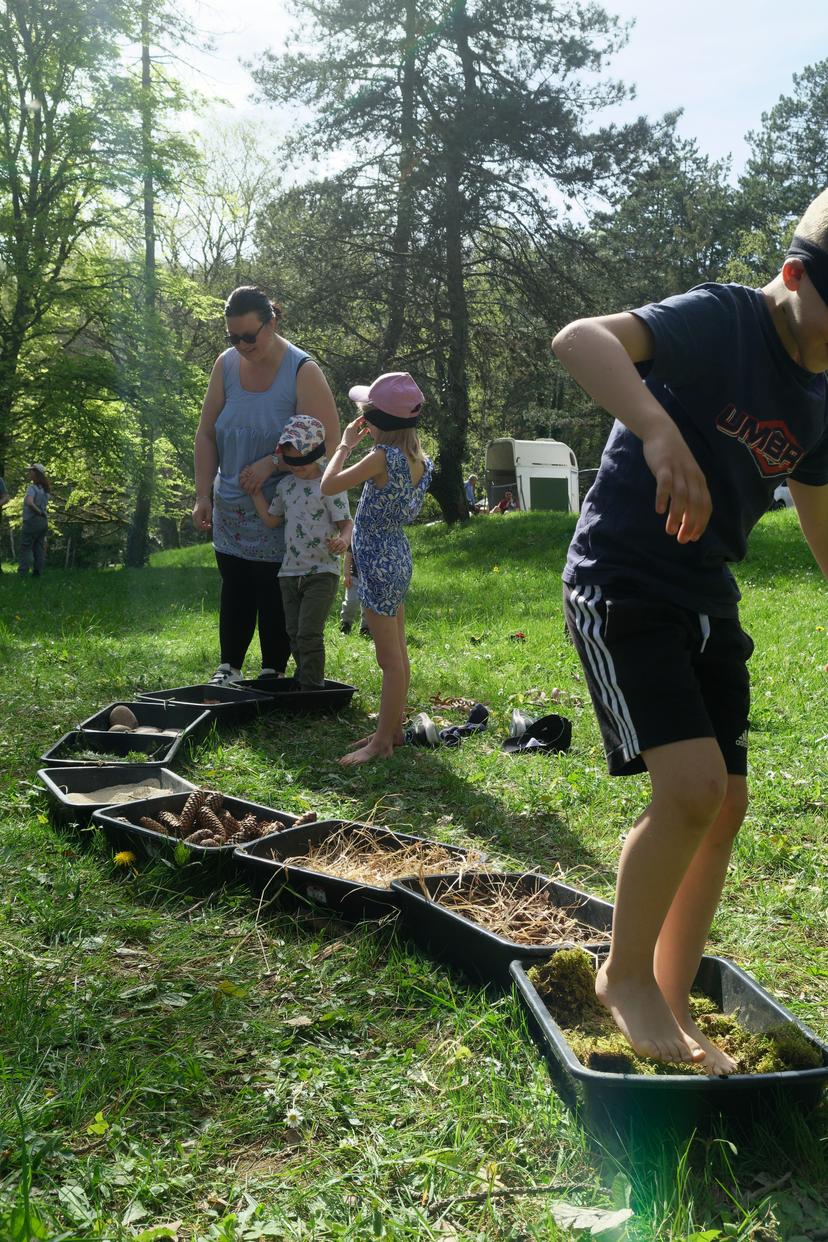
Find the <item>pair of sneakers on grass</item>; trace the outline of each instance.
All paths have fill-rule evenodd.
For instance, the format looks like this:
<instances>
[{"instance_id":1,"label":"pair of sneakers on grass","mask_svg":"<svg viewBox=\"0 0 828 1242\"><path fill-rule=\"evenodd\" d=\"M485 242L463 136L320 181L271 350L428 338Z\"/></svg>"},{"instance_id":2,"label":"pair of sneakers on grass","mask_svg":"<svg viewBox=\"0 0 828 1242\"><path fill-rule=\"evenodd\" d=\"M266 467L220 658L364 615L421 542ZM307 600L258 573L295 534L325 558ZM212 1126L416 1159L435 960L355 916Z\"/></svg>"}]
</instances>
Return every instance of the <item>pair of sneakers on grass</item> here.
<instances>
[{"instance_id":1,"label":"pair of sneakers on grass","mask_svg":"<svg viewBox=\"0 0 828 1242\"><path fill-rule=\"evenodd\" d=\"M572 729L570 720L554 714L535 718L516 708L512 712L508 738L503 741L501 749L508 753L517 753L525 751L559 752L568 750L571 743ZM405 742L410 745L433 748L443 745L453 747L459 745L464 737L484 730L487 726L490 710L479 702L472 707L466 724L439 729L429 715L424 712L418 713L404 734Z\"/></svg>"}]
</instances>

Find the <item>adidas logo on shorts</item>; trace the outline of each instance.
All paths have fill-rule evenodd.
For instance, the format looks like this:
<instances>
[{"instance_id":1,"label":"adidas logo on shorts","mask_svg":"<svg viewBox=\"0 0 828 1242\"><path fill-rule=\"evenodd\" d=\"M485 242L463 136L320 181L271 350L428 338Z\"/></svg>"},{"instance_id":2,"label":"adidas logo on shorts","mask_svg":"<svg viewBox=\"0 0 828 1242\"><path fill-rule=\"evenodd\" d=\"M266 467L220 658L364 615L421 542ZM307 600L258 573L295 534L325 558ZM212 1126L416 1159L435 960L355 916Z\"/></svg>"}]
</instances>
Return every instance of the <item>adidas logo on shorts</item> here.
<instances>
[{"instance_id":1,"label":"adidas logo on shorts","mask_svg":"<svg viewBox=\"0 0 828 1242\"><path fill-rule=\"evenodd\" d=\"M742 733L735 741L735 745L747 749L749 744L748 735L748 731L746 728Z\"/></svg>"}]
</instances>

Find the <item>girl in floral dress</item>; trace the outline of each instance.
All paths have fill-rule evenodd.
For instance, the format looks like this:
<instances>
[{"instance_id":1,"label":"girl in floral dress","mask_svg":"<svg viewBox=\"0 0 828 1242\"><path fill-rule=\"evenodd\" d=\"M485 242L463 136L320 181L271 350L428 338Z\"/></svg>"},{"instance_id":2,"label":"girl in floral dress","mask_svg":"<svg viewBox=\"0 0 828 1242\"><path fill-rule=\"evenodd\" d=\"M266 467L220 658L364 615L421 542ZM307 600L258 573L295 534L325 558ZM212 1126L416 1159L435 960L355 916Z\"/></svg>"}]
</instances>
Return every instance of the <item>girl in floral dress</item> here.
<instances>
[{"instance_id":1,"label":"girl in floral dress","mask_svg":"<svg viewBox=\"0 0 828 1242\"><path fill-rule=\"evenodd\" d=\"M334 495L362 482L364 486L354 521L352 552L357 569L360 601L375 645L377 662L383 673L380 711L375 732L359 740L339 761L347 766L389 756L403 740L402 725L411 673L405 635L404 602L412 576L412 553L402 526L415 518L421 507L432 476L432 464L422 451L416 431L424 396L409 373L391 373L380 376L372 385L352 387L348 395L358 406L361 414L345 428L341 442L329 460L321 484L322 495ZM346 467L347 456L366 436L374 440L374 448L357 465Z\"/></svg>"}]
</instances>

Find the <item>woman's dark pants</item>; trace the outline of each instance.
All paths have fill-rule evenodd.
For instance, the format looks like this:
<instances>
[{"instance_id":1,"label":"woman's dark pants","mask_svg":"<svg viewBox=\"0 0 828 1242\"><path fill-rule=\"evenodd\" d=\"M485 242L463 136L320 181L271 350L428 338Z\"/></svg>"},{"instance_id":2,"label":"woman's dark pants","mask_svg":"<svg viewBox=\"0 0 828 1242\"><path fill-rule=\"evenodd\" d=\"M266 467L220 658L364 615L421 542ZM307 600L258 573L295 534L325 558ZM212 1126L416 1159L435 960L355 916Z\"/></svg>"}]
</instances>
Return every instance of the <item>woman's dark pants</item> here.
<instances>
[{"instance_id":1,"label":"woman's dark pants","mask_svg":"<svg viewBox=\"0 0 828 1242\"><path fill-rule=\"evenodd\" d=\"M290 642L286 630L281 592L278 581L280 563L252 561L215 551L221 582L219 635L222 662L240 670L258 624L262 666L284 673L290 654Z\"/></svg>"}]
</instances>

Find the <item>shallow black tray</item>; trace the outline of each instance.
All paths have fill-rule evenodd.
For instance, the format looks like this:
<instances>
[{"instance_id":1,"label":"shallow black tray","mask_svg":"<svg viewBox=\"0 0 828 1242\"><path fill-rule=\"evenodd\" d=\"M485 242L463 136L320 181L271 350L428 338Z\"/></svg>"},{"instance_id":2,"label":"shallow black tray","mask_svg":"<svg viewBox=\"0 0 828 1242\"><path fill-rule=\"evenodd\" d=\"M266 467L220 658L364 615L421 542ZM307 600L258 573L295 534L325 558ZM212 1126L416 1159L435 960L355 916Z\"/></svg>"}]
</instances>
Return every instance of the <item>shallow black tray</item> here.
<instances>
[{"instance_id":1,"label":"shallow black tray","mask_svg":"<svg viewBox=\"0 0 828 1242\"><path fill-rule=\"evenodd\" d=\"M582 1112L587 1123L597 1130L625 1137L652 1133L655 1126L684 1134L695 1128L704 1129L718 1117L727 1122L748 1123L778 1109L809 1110L815 1106L828 1076L828 1046L739 967L724 958L704 956L693 987L713 999L724 1013L737 1012L746 1030L761 1032L789 1021L795 1025L821 1053L823 1064L820 1068L776 1073L706 1077L695 1075L644 1075L616 1074L588 1069L576 1056L525 972L532 962L514 961L511 972L529 1018L530 1029L550 1064L553 1077L560 1084L564 1098ZM593 949L598 957L607 952L605 945Z\"/></svg>"},{"instance_id":2,"label":"shallow black tray","mask_svg":"<svg viewBox=\"0 0 828 1242\"><path fill-rule=\"evenodd\" d=\"M310 847L319 845L325 838L344 828L371 833L385 848L392 849L413 843L442 844L416 836L395 833L388 829L340 820L324 820L292 829L289 835L268 836L240 847L237 852L237 860L252 891L269 899L297 900L301 903L324 907L345 918L356 920L384 917L398 908L398 898L391 888L362 884L332 875L291 865L289 858L304 855ZM468 851L456 846L445 846L460 862L468 856Z\"/></svg>"},{"instance_id":3,"label":"shallow black tray","mask_svg":"<svg viewBox=\"0 0 828 1242\"><path fill-rule=\"evenodd\" d=\"M215 846L188 845L178 839L164 835L140 825L139 820L144 815L157 817L158 812L165 810L180 813L189 795L188 791L97 810L92 815L93 822L101 827L109 843L117 849L132 845L146 855L171 855L181 844L189 851L194 861L214 866L217 872L228 874L235 870L234 854L237 848L233 845ZM288 830L296 819L295 815L224 794L224 805L239 819L253 812L260 819L280 820ZM279 834L274 834L266 840L275 840Z\"/></svg>"},{"instance_id":4,"label":"shallow black tray","mask_svg":"<svg viewBox=\"0 0 828 1242\"><path fill-rule=\"evenodd\" d=\"M140 726L152 726L166 731L173 730L193 741L198 741L206 735L212 725L212 716L207 708L166 700L137 699L116 701L81 722L77 727L84 730L109 731L109 715L116 706L125 706L134 714Z\"/></svg>"},{"instance_id":5,"label":"shallow black tray","mask_svg":"<svg viewBox=\"0 0 828 1242\"><path fill-rule=\"evenodd\" d=\"M90 766L94 768L117 765L160 767L169 766L180 750L183 740L181 736L99 732L76 729L66 733L51 747L41 755L41 762L47 766ZM73 758L82 751L116 754L119 758L94 760L87 758ZM130 752L145 755L145 760L129 760L125 758Z\"/></svg>"},{"instance_id":6,"label":"shallow black tray","mask_svg":"<svg viewBox=\"0 0 828 1242\"><path fill-rule=\"evenodd\" d=\"M166 794L192 790L195 786L184 778L166 768L139 764L118 765L81 765L45 768L38 771L38 776L46 788L49 798L49 806L52 817L57 823L72 823L82 826L88 824L94 811L104 806L114 805L111 799L104 799L94 803L76 804L69 801L67 795L73 792L87 793L109 786L132 783L158 783L158 797Z\"/></svg>"},{"instance_id":7,"label":"shallow black tray","mask_svg":"<svg viewBox=\"0 0 828 1242\"><path fill-rule=\"evenodd\" d=\"M489 931L469 918L424 896L417 876L391 882L402 909L402 930L429 953L460 968L476 980L502 987L510 985L510 963L518 957L545 960L555 948L572 947L571 941L556 941L546 945L525 945ZM612 904L544 876L533 874L496 872L492 875L522 888L528 896L546 888L551 904L567 911L570 916L594 930L603 932L611 929L613 910ZM458 881L458 875L424 876L423 882L432 899L444 885ZM475 876L478 882L485 882L485 876Z\"/></svg>"},{"instance_id":8,"label":"shallow black tray","mask_svg":"<svg viewBox=\"0 0 828 1242\"><path fill-rule=\"evenodd\" d=\"M336 712L348 707L356 689L353 685L326 679L322 689L302 690L296 678L280 678L268 677L242 681L236 684L240 687L266 693L270 703L262 710L276 710L291 713Z\"/></svg>"},{"instance_id":9,"label":"shallow black tray","mask_svg":"<svg viewBox=\"0 0 828 1242\"><path fill-rule=\"evenodd\" d=\"M140 700L165 701L195 705L223 724L238 724L250 720L261 710L266 710L269 704L270 695L255 690L224 686L216 686L205 683L197 685L139 692L137 696Z\"/></svg>"}]
</instances>

